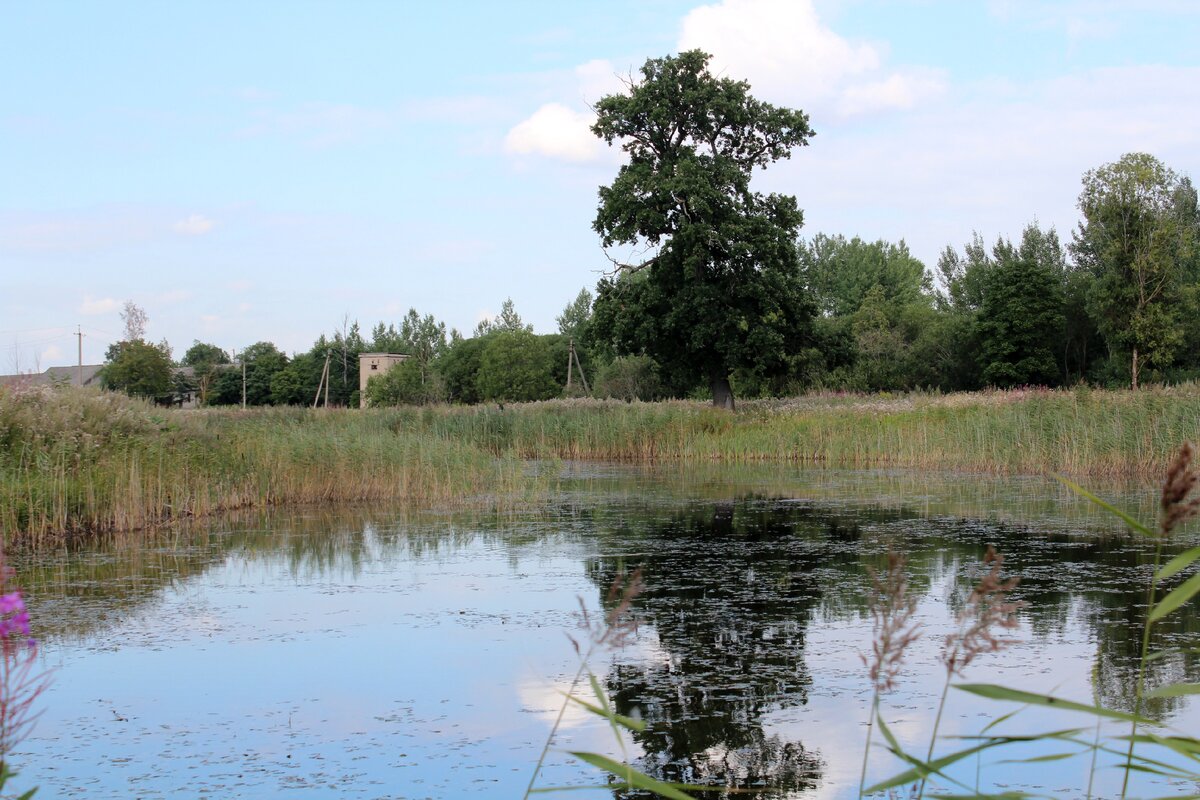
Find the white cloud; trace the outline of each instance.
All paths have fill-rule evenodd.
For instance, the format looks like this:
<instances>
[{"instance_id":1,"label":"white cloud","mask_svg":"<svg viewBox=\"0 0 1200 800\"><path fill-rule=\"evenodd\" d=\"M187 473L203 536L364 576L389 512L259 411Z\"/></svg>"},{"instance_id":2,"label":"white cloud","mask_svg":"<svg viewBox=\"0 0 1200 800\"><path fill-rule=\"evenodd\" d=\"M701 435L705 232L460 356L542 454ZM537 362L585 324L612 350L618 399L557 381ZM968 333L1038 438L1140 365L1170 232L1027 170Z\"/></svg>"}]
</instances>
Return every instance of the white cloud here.
<instances>
[{"instance_id":1,"label":"white cloud","mask_svg":"<svg viewBox=\"0 0 1200 800\"><path fill-rule=\"evenodd\" d=\"M906 74L896 73L882 80L849 86L843 92L837 109L846 116L881 110L911 110L924 100L941 94L945 87L944 81L938 73L925 69Z\"/></svg>"},{"instance_id":2,"label":"white cloud","mask_svg":"<svg viewBox=\"0 0 1200 800\"><path fill-rule=\"evenodd\" d=\"M678 50L701 49L711 54L710 71L719 76L748 80L754 96L776 104L801 108L813 115L847 117L866 113L909 111L944 92L946 82L940 71L919 67L884 69L884 52L870 43L849 41L822 23L811 0L722 0L718 3L696 7L681 20ZM547 103L509 131L503 146L509 154L538 156L577 163L599 160L609 151L589 130L595 119L589 105L604 95L622 91L630 77L620 75L610 60L594 59L573 69L575 101ZM609 156L619 160L620 150Z\"/></svg>"},{"instance_id":3,"label":"white cloud","mask_svg":"<svg viewBox=\"0 0 1200 800\"><path fill-rule=\"evenodd\" d=\"M153 305L155 306L176 304L184 301L192 297L192 292L180 289L176 289L163 292L156 295L153 300Z\"/></svg>"},{"instance_id":4,"label":"white cloud","mask_svg":"<svg viewBox=\"0 0 1200 800\"><path fill-rule=\"evenodd\" d=\"M1036 218L1043 226L1055 226L1062 240L1068 241L1079 217L1076 205L1082 174L1133 151L1149 152L1176 170L1194 173L1195 155L1200 146L1200 68L1144 66L1099 69L1059 78L1021 82L981 82L963 88L969 103L938 103L895 118L886 127L846 125L834 136L823 137L790 161L778 163L764 173L761 188L795 194L806 213L805 236L820 232L907 241L915 255L931 267L946 244L961 247L976 229L991 243L999 235L1018 238L1023 227Z\"/></svg>"},{"instance_id":5,"label":"white cloud","mask_svg":"<svg viewBox=\"0 0 1200 800\"><path fill-rule=\"evenodd\" d=\"M614 65L609 60L601 59L594 59L578 66L574 71L574 77L578 81L581 98L587 104L593 104L604 96L622 91L625 87L624 81L617 71Z\"/></svg>"},{"instance_id":6,"label":"white cloud","mask_svg":"<svg viewBox=\"0 0 1200 800\"><path fill-rule=\"evenodd\" d=\"M51 345L40 352L40 363L47 363L51 364L62 361L65 355L62 349L56 345Z\"/></svg>"},{"instance_id":7,"label":"white cloud","mask_svg":"<svg viewBox=\"0 0 1200 800\"><path fill-rule=\"evenodd\" d=\"M173 231L181 235L192 236L202 235L209 232L215 227L216 223L212 220L200 214L192 214L184 219L176 222L171 226Z\"/></svg>"},{"instance_id":8,"label":"white cloud","mask_svg":"<svg viewBox=\"0 0 1200 800\"><path fill-rule=\"evenodd\" d=\"M712 54L711 70L716 74L750 81L755 95L772 102L801 106L834 95L847 78L866 74L878 68L882 60L880 53L869 44L850 42L822 24L810 0L724 0L718 4L697 7L684 18L678 42L679 50L702 49Z\"/></svg>"},{"instance_id":9,"label":"white cloud","mask_svg":"<svg viewBox=\"0 0 1200 800\"><path fill-rule=\"evenodd\" d=\"M506 136L504 145L507 152L519 155L539 155L579 163L596 160L605 152L604 144L589 131L595 116L589 111L576 111L558 103L549 103L541 107L531 116L514 127Z\"/></svg>"},{"instance_id":10,"label":"white cloud","mask_svg":"<svg viewBox=\"0 0 1200 800\"><path fill-rule=\"evenodd\" d=\"M81 211L69 211L0 213L0 249L27 254L44 254L100 251L142 242L153 237L157 223L152 212L144 209L118 206L104 206Z\"/></svg>"},{"instance_id":11,"label":"white cloud","mask_svg":"<svg viewBox=\"0 0 1200 800\"><path fill-rule=\"evenodd\" d=\"M942 93L945 84L939 73L926 69L884 71L884 52L870 43L849 41L822 23L811 0L726 0L694 9L683 19L678 44L680 50L701 48L714 56L709 67L715 74L749 81L755 96L772 103L821 112L827 109L844 115L883 111L910 110L922 101Z\"/></svg>"},{"instance_id":12,"label":"white cloud","mask_svg":"<svg viewBox=\"0 0 1200 800\"><path fill-rule=\"evenodd\" d=\"M85 296L78 310L80 314L94 316L113 312L119 309L121 305L118 301L110 297L106 298L94 299L90 296Z\"/></svg>"}]
</instances>

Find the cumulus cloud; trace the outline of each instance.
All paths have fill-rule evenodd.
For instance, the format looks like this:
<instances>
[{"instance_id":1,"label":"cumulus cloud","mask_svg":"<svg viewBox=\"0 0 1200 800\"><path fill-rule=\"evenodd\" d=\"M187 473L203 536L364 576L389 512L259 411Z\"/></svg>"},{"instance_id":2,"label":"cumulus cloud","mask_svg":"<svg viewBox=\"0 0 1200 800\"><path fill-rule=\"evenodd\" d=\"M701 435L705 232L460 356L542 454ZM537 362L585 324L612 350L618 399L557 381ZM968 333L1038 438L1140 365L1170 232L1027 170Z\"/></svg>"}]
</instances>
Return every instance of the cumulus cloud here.
<instances>
[{"instance_id":1,"label":"cumulus cloud","mask_svg":"<svg viewBox=\"0 0 1200 800\"><path fill-rule=\"evenodd\" d=\"M216 223L212 220L199 214L192 214L184 219L176 222L172 225L172 230L180 235L191 236L198 236L209 232L215 227Z\"/></svg>"},{"instance_id":2,"label":"cumulus cloud","mask_svg":"<svg viewBox=\"0 0 1200 800\"><path fill-rule=\"evenodd\" d=\"M838 108L841 113L847 116L881 110L910 110L926 99L938 96L944 89L944 82L938 73L927 70L905 74L895 73L882 80L848 86L843 92L839 100Z\"/></svg>"},{"instance_id":3,"label":"cumulus cloud","mask_svg":"<svg viewBox=\"0 0 1200 800\"><path fill-rule=\"evenodd\" d=\"M589 111L576 111L559 103L549 103L538 109L534 114L511 129L505 138L504 147L507 152L520 155L534 154L572 162L585 162L597 159L604 151L603 143L591 133L590 127L596 117Z\"/></svg>"},{"instance_id":4,"label":"cumulus cloud","mask_svg":"<svg viewBox=\"0 0 1200 800\"><path fill-rule=\"evenodd\" d=\"M574 70L574 77L578 84L581 99L590 105L604 96L622 91L625 87L624 80L611 61L604 59L594 59L578 66Z\"/></svg>"},{"instance_id":5,"label":"cumulus cloud","mask_svg":"<svg viewBox=\"0 0 1200 800\"><path fill-rule=\"evenodd\" d=\"M877 126L846 126L837 136L823 137L809 155L776 164L762 176L762 189L795 194L806 213L805 235L821 232L897 240L904 237L915 256L932 266L945 245L962 246L977 229L990 243L999 235L1018 239L1023 227L1036 218L1043 226L1053 226L1066 241L1080 218L1076 206L1082 174L1131 152L1149 152L1173 168L1187 171L1200 142L1200 67L1133 66L1097 69L1061 77L1004 83L979 82L963 88L970 102L934 104L897 117L882 133Z\"/></svg>"},{"instance_id":6,"label":"cumulus cloud","mask_svg":"<svg viewBox=\"0 0 1200 800\"><path fill-rule=\"evenodd\" d=\"M86 315L99 315L113 312L119 309L121 305L118 301L110 297L95 299L90 296L85 296L79 308L79 313Z\"/></svg>"},{"instance_id":7,"label":"cumulus cloud","mask_svg":"<svg viewBox=\"0 0 1200 800\"><path fill-rule=\"evenodd\" d=\"M678 42L680 50L701 49L713 55L710 68L716 73L750 81L756 95L781 104L800 105L834 95L847 78L866 74L878 68L882 60L880 53L870 44L850 42L822 24L810 0L724 0L719 3L693 9L683 20Z\"/></svg>"},{"instance_id":8,"label":"cumulus cloud","mask_svg":"<svg viewBox=\"0 0 1200 800\"><path fill-rule=\"evenodd\" d=\"M724 0L715 4L698 7L687 14L682 23L678 44L680 50L702 49L714 56L709 68L715 73L749 81L755 96L771 102L810 110L828 108L842 115L911 109L922 101L941 93L945 84L939 73L926 69L893 71L884 68L884 53L870 43L849 41L822 23L811 0Z\"/></svg>"},{"instance_id":9,"label":"cumulus cloud","mask_svg":"<svg viewBox=\"0 0 1200 800\"><path fill-rule=\"evenodd\" d=\"M755 96L774 104L798 107L826 118L833 116L842 118L871 113L909 111L944 92L946 81L940 71L922 67L886 68L884 53L873 44L849 40L822 23L811 0L723 0L692 9L681 21L677 50L701 49L713 55L710 68L716 75L748 80ZM608 151L588 130L595 118L588 105L601 97L624 89L623 77L609 60L596 59L577 66L570 75L576 99L546 103L509 131L504 144L509 154L534 155L576 163L598 160Z\"/></svg>"}]
</instances>

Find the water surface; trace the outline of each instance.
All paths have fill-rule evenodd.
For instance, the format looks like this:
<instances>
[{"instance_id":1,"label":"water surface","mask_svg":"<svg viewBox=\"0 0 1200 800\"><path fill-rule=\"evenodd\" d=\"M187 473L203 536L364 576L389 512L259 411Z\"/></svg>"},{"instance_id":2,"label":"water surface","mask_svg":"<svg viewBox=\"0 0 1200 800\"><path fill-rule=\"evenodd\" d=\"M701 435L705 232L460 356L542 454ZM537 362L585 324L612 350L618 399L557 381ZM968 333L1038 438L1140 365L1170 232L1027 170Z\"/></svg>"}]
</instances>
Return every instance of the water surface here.
<instances>
[{"instance_id":1,"label":"water surface","mask_svg":"<svg viewBox=\"0 0 1200 800\"><path fill-rule=\"evenodd\" d=\"M639 767L661 778L763 789L769 798L855 797L871 693L860 655L869 652L868 569L882 566L890 549L907 552L923 635L883 709L899 740L922 752L944 678L937 654L992 543L1020 576L1021 626L1009 651L980 658L967 677L1129 708L1151 552L1105 517L1049 480L762 467L691 469L569 465L560 488L545 505L517 513L421 514L382 511L301 509L220 520L134 548L95 548L21 563L46 666L56 671L34 734L13 756L22 787L36 783L45 797L277 796L407 798L522 795L578 662L568 633L579 640L578 603L602 609L612 580L640 567L647 588L633 603L639 631L626 648L593 656L591 664L622 713L644 718L648 729L627 744ZM992 789L1019 787L1053 796L1079 797L1087 783L1088 757L1020 767L997 763L1029 752L973 761L965 779ZM539 785L600 785L604 779L560 751L581 748L617 754L610 731L584 714L569 712ZM1010 708L954 693L942 729L946 735L972 735ZM1194 656L1180 655L1155 662L1152 683L1197 678ZM1103 486L1106 495L1149 515L1154 499L1147 487ZM1200 730L1194 710L1175 699L1152 707L1155 714L1189 731ZM1025 712L1007 724L1024 732L1091 722ZM1196 616L1186 612L1164 625L1163 643L1195 641ZM900 771L882 750L872 755L871 780ZM1165 796L1188 788L1145 781L1138 793ZM1114 787L1115 770L1104 769L1104 793Z\"/></svg>"}]
</instances>

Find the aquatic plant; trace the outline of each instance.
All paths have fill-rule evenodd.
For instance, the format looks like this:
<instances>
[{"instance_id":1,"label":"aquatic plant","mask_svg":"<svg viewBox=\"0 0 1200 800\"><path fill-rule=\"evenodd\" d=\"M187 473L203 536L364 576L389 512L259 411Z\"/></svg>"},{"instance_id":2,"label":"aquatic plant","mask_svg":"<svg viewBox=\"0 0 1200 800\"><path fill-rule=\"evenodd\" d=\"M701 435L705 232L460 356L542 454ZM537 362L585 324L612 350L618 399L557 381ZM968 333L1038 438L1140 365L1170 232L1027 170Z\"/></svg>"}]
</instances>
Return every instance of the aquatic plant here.
<instances>
[{"instance_id":1,"label":"aquatic plant","mask_svg":"<svg viewBox=\"0 0 1200 800\"><path fill-rule=\"evenodd\" d=\"M637 621L631 614L633 601L644 589L639 568L627 578L619 574L610 585L607 601L608 609L600 618L591 613L581 597L579 620L586 646L573 636L569 638L579 660L579 667L570 685L535 766L524 795L526 799L532 794L576 790L581 787L536 787L536 782L557 734L567 708L574 705L608 722L622 757L619 761L598 753L571 750L571 756L608 774L615 780L599 788L617 791L639 790L672 800L693 800L684 790L711 788L663 782L635 769L630 761L623 731L642 732L646 724L640 720L616 713L614 705L590 666L589 660L598 650L621 648L637 630ZM586 699L576 691L586 675L591 699Z\"/></svg>"},{"instance_id":2,"label":"aquatic plant","mask_svg":"<svg viewBox=\"0 0 1200 800\"><path fill-rule=\"evenodd\" d=\"M37 644L31 635L30 620L20 589L13 585L13 573L0 550L0 793L15 775L7 756L30 731L37 717L33 710L34 703L47 686L48 674L39 670L37 664ZM36 787L21 794L17 800L28 800L36 791Z\"/></svg>"},{"instance_id":3,"label":"aquatic plant","mask_svg":"<svg viewBox=\"0 0 1200 800\"><path fill-rule=\"evenodd\" d=\"M897 787L915 783L914 796L923 798L927 781L933 776L954 784L952 792L938 797L990 797L947 773L950 766L970 756L980 757L985 751L1018 744L1059 742L1068 750L1007 761L1012 764L1054 761L1089 752L1092 756L1088 779L1088 798L1091 794L1098 756L1116 756L1122 773L1121 799L1129 796L1131 776L1143 773L1192 784L1200 783L1200 738L1166 729L1162 722L1145 715L1145 702L1157 698L1175 698L1200 694L1200 683L1172 683L1146 691L1146 667L1152 662L1185 648L1152 650L1152 626L1180 610L1200 592L1200 574L1193 569L1200 560L1200 547L1189 549L1161 565L1163 542L1185 521L1200 514L1200 498L1191 496L1200 481L1200 472L1193 463L1194 447L1184 444L1168 468L1161 495L1159 525L1153 529L1066 479L1061 480L1080 494L1119 517L1134 533L1155 539L1155 555L1147 591L1147 614L1143 625L1133 711L1127 712L1107 708L1095 701L1088 703L992 684L947 684L953 688L987 699L1087 715L1096 721L1091 740L1084 737L1087 729L1074 727L1039 733L1010 735L991 732L1000 723L1010 720L1016 712L1006 713L985 727L979 736L961 737L969 746L934 759L932 743L924 759L908 754L877 713L876 721L887 742L886 749L909 766L903 772L859 791L861 796L893 791ZM990 569L973 593L961 620L971 619L948 640L942 656L948 675L959 674L975 655L1000 649L1006 642L990 633L993 628L1012 628L1019 604L1007 599L1016 581L1000 579L1001 560L989 551ZM1106 720L1127 723L1129 733L1103 739L1099 723ZM1160 596L1163 585L1190 569L1193 573ZM1028 797L1032 795L1009 791L1003 797Z\"/></svg>"},{"instance_id":4,"label":"aquatic plant","mask_svg":"<svg viewBox=\"0 0 1200 800\"><path fill-rule=\"evenodd\" d=\"M473 501L495 506L519 502L541 484L515 457L495 455L471 443L451 442L398 424L395 416L346 410L275 409L168 412L122 395L70 387L0 388L0 534L5 542L47 547L71 538L132 531L229 510L288 504L383 501L403 506L459 505Z\"/></svg>"},{"instance_id":5,"label":"aquatic plant","mask_svg":"<svg viewBox=\"0 0 1200 800\"><path fill-rule=\"evenodd\" d=\"M905 556L889 551L887 569L882 575L871 569L872 584L868 597L868 604L873 626L871 657L861 656L872 684L873 692L858 793L863 794L875 720L879 713L881 695L894 687L906 651L920 636L917 624L912 621L917 599L909 595Z\"/></svg>"}]
</instances>

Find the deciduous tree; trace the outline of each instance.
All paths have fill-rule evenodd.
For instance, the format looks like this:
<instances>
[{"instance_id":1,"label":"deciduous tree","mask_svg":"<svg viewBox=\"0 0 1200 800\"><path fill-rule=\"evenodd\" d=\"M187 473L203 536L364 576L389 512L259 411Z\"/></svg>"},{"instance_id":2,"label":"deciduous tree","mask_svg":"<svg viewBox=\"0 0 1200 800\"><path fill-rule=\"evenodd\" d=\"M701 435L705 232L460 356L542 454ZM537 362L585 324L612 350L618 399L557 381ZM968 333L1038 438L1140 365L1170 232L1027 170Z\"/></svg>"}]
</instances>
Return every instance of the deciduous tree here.
<instances>
[{"instance_id":1,"label":"deciduous tree","mask_svg":"<svg viewBox=\"0 0 1200 800\"><path fill-rule=\"evenodd\" d=\"M596 307L597 324L622 354L648 353L679 380L708 380L715 405L733 408L730 372L741 367L764 373L786 369L787 354L800 348L808 336L811 311L800 285L795 240L803 219L794 197L752 191L752 173L790 155L794 148L806 144L812 134L806 114L755 100L747 83L713 75L707 68L709 55L695 50L646 62L624 92L602 98L596 105L597 120L592 130L610 145L618 142L628 157L612 184L602 188L594 226L606 250L620 244L653 254L641 260L613 259L616 274L600 282ZM632 323L620 319L628 314L638 318Z\"/></svg>"},{"instance_id":2,"label":"deciduous tree","mask_svg":"<svg viewBox=\"0 0 1200 800\"><path fill-rule=\"evenodd\" d=\"M1197 232L1194 193L1188 194L1189 184L1151 155L1131 152L1115 162L1085 173L1078 204L1084 218L1070 247L1077 263L1095 276L1088 298L1092 314L1111 350L1127 353L1132 388L1138 388L1140 374L1145 365L1165 367L1174 359L1183 341L1179 312L1185 275L1195 258Z\"/></svg>"}]
</instances>

